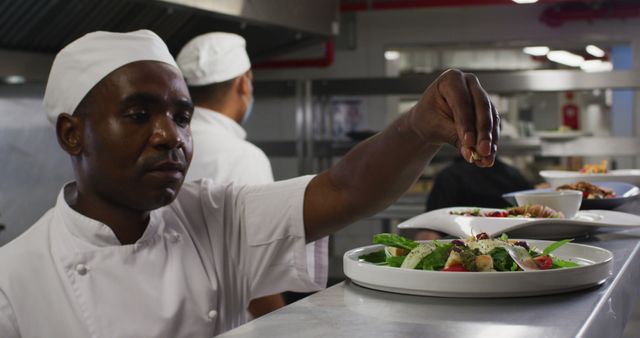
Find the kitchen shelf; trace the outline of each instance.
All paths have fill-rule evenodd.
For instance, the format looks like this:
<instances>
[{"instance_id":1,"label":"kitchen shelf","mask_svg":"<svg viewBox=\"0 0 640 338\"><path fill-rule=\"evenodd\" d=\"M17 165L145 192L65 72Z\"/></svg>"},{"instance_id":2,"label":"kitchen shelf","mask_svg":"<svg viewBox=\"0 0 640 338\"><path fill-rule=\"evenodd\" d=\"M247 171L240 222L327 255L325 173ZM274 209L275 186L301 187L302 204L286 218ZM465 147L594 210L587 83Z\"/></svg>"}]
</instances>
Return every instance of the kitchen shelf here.
<instances>
[{"instance_id":1,"label":"kitchen shelf","mask_svg":"<svg viewBox=\"0 0 640 338\"><path fill-rule=\"evenodd\" d=\"M259 97L296 97L296 141L282 141L254 142L270 156L281 157L297 157L299 174L311 173L326 169L332 157L343 155L357 143L351 141L327 140L325 136L320 137L315 134L315 124L330 125L327 106L329 96L340 95L419 95L439 76L440 72L427 74L406 76L401 77L285 80L254 81L254 87ZM607 72L591 73L574 70L528 70L530 71L486 72L475 72L484 87L488 92L501 94L531 92L554 92L572 90L612 89L640 89L640 72L632 70L619 70ZM499 145L499 153L506 156L531 155L550 157L577 156L631 156L638 157L638 138L596 138L582 137L577 139L557 141L533 138L502 140ZM457 155L457 150L447 146L436 156L435 161L450 159ZM319 116L313 110L318 108Z\"/></svg>"},{"instance_id":2,"label":"kitchen shelf","mask_svg":"<svg viewBox=\"0 0 640 338\"><path fill-rule=\"evenodd\" d=\"M555 141L542 140L536 137L526 138L504 139L500 141L498 151L501 156L536 155L546 157L584 156L640 156L640 139L628 137L581 137L569 140ZM338 157L343 155L360 142L353 141L325 141L314 141L312 151L315 157ZM297 141L251 141L271 157L296 157ZM436 156L435 161L448 160L459 155L457 150L451 146L445 146Z\"/></svg>"},{"instance_id":3,"label":"kitchen shelf","mask_svg":"<svg viewBox=\"0 0 640 338\"><path fill-rule=\"evenodd\" d=\"M551 92L573 90L640 88L640 71L616 71L592 73L570 70L531 70L529 71L490 72L475 72L485 90L492 93ZM313 80L312 84L314 95L397 95L422 94L429 84L433 82L442 72L398 77Z\"/></svg>"}]
</instances>

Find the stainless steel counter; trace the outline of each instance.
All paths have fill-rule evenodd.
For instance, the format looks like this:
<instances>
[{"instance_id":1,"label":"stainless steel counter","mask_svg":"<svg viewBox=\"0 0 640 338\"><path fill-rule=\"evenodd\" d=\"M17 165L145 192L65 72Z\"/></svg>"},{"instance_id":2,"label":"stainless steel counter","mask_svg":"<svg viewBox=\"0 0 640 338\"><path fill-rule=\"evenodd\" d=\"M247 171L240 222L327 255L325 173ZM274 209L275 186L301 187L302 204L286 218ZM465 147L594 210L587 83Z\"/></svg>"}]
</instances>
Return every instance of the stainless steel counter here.
<instances>
[{"instance_id":1,"label":"stainless steel counter","mask_svg":"<svg viewBox=\"0 0 640 338\"><path fill-rule=\"evenodd\" d=\"M631 230L601 232L589 238L582 238L579 242L604 248L614 252L613 276L603 285L582 291L556 295L533 297L486 299L462 299L415 296L381 292L361 287L349 281L343 282L226 333L221 337L416 337L420 336L441 337L620 337L630 314L640 297L640 228ZM626 209L639 210L637 204Z\"/></svg>"}]
</instances>

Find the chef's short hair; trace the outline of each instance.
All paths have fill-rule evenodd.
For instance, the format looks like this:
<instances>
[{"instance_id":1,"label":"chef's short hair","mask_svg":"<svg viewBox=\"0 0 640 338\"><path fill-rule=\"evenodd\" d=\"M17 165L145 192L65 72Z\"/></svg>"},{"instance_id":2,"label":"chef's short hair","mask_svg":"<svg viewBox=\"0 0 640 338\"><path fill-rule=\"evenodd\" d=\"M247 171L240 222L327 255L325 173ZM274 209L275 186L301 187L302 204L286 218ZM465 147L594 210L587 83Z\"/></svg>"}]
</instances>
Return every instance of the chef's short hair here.
<instances>
[{"instance_id":1,"label":"chef's short hair","mask_svg":"<svg viewBox=\"0 0 640 338\"><path fill-rule=\"evenodd\" d=\"M240 76L221 82L200 86L190 86L188 87L191 97L193 101L196 105L200 102L208 101L213 100L219 100L223 99L228 94L232 87L234 81Z\"/></svg>"}]
</instances>

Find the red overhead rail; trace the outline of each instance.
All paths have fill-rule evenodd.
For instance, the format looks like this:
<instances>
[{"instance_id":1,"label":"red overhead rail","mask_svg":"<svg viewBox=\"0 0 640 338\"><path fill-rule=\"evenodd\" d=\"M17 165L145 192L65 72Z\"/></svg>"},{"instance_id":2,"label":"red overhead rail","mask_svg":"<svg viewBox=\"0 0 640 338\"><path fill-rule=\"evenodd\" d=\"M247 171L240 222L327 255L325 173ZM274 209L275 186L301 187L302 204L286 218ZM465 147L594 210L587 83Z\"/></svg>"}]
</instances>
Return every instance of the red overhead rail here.
<instances>
[{"instance_id":1,"label":"red overhead rail","mask_svg":"<svg viewBox=\"0 0 640 338\"><path fill-rule=\"evenodd\" d=\"M640 3L617 3L613 2L604 3L600 6L595 7L591 7L585 4L575 3L563 5L552 6L544 10L540 16L540 20L549 26L556 27L563 25L566 21L593 21L597 19L623 19L640 16Z\"/></svg>"}]
</instances>

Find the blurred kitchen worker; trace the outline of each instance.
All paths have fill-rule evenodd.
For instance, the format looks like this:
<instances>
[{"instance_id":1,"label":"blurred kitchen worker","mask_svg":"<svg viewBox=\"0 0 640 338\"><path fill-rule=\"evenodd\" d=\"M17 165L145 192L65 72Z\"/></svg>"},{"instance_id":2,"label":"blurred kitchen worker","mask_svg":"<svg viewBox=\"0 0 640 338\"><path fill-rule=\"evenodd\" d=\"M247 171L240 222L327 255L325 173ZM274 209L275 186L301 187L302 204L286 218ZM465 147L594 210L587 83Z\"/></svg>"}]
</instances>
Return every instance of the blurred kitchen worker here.
<instances>
[{"instance_id":1,"label":"blurred kitchen worker","mask_svg":"<svg viewBox=\"0 0 640 338\"><path fill-rule=\"evenodd\" d=\"M273 175L268 158L260 149L246 140L247 134L241 125L249 119L253 105L252 75L251 66L245 47L245 39L238 35L224 32L214 32L198 36L188 42L178 54L176 61L184 76L195 106L191 124L191 128L195 151L187 177L187 181L207 177L218 183L234 182L238 184L260 184L273 182Z\"/></svg>"},{"instance_id":2,"label":"blurred kitchen worker","mask_svg":"<svg viewBox=\"0 0 640 338\"><path fill-rule=\"evenodd\" d=\"M534 187L516 168L504 162L501 158L496 158L493 166L489 168L480 168L461 159L456 159L448 166L438 173L435 177L433 186L427 198L426 205L427 211L443 208L461 206L488 208L503 208L511 206L502 196L503 194L522 190L534 189Z\"/></svg>"},{"instance_id":3,"label":"blurred kitchen worker","mask_svg":"<svg viewBox=\"0 0 640 338\"><path fill-rule=\"evenodd\" d=\"M178 54L176 61L183 74L195 106L191 123L191 131L195 151L185 180L190 181L207 177L217 184L233 183L237 185L246 185L270 183L274 180L269 160L262 150L245 140L247 135L241 124L248 120L253 106L252 79L251 64L245 47L246 43L243 37L232 33L220 32L213 32L198 36L188 42ZM256 318L284 306L285 302L280 294L262 297L251 301L249 308L251 315ZM307 245L307 257L311 259L324 260L316 266L327 266L328 239L325 238ZM326 280L327 271L318 269L317 273Z\"/></svg>"},{"instance_id":4,"label":"blurred kitchen worker","mask_svg":"<svg viewBox=\"0 0 640 338\"><path fill-rule=\"evenodd\" d=\"M356 146L331 168L319 174L262 185L217 185L209 179L183 183L193 153L190 123L193 107L185 81L163 41L149 30L126 33L95 32L73 41L56 55L46 87L44 105L51 120L56 120L57 143L70 156L76 180L62 187L56 205L23 234L0 249L0 337L210 337L244 323L249 300L287 290L306 292L322 288L313 280L306 256L305 243L320 239L364 217L383 210L409 188L445 142L457 146L465 159L474 158L478 166L492 166L495 156L499 117L475 76L453 70L445 72L428 87L417 104L381 132Z\"/></svg>"}]
</instances>

